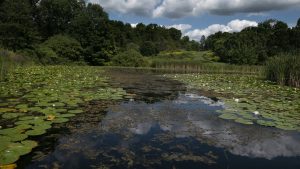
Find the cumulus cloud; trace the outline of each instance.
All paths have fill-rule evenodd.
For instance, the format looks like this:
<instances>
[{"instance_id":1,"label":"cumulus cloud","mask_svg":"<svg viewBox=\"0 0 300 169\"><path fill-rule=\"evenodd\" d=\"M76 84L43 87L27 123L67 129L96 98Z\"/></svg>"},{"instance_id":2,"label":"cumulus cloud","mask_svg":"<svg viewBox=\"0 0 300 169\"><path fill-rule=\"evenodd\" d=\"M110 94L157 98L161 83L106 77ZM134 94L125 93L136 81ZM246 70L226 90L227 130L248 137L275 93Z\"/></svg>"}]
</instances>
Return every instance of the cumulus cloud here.
<instances>
[{"instance_id":1,"label":"cumulus cloud","mask_svg":"<svg viewBox=\"0 0 300 169\"><path fill-rule=\"evenodd\" d=\"M190 38L194 40L199 41L204 34L205 37L209 37L208 36L221 31L222 32L239 32L245 28L248 27L255 27L259 24L257 22L253 21L244 20L240 20L236 19L238 20L233 20L228 23L227 25L215 24L211 25L208 27L204 29L196 29L186 32L185 35L190 37Z\"/></svg>"},{"instance_id":2,"label":"cumulus cloud","mask_svg":"<svg viewBox=\"0 0 300 169\"><path fill-rule=\"evenodd\" d=\"M89 2L93 3L97 3L101 5L104 9L112 11L116 11L122 13L127 13L134 14L140 16L151 16L153 11L159 3L162 0L89 0Z\"/></svg>"},{"instance_id":3,"label":"cumulus cloud","mask_svg":"<svg viewBox=\"0 0 300 169\"><path fill-rule=\"evenodd\" d=\"M124 13L129 13L137 15L149 16L156 17L179 18L187 16L195 16L200 15L203 13L209 13L219 15L229 15L237 13L249 13L256 14L265 12L273 10L280 10L296 6L300 6L300 0L88 0L93 3L98 3L102 5L105 9L119 12Z\"/></svg>"},{"instance_id":4,"label":"cumulus cloud","mask_svg":"<svg viewBox=\"0 0 300 169\"><path fill-rule=\"evenodd\" d=\"M166 26L166 28L174 28L180 30L184 33L193 27L191 26L193 25L187 24L176 24L174 25Z\"/></svg>"}]
</instances>

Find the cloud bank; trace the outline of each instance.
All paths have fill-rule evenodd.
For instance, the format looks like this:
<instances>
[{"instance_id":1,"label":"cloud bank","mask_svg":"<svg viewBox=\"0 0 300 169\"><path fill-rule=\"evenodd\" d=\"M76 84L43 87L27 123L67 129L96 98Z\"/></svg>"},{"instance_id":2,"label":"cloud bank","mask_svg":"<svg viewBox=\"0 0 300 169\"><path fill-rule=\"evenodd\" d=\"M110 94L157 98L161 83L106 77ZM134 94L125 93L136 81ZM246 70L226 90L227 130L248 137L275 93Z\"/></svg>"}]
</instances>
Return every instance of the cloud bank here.
<instances>
[{"instance_id":1,"label":"cloud bank","mask_svg":"<svg viewBox=\"0 0 300 169\"><path fill-rule=\"evenodd\" d=\"M226 25L219 24L215 24L211 25L206 28L202 29L197 29L186 31L188 32L183 32L185 36L189 36L191 40L192 39L198 41L199 41L204 34L205 37L209 37L208 36L216 33L221 31L222 32L239 32L245 28L248 27L254 27L258 26L258 23L254 21L243 20L239 20L237 19L231 21Z\"/></svg>"},{"instance_id":2,"label":"cloud bank","mask_svg":"<svg viewBox=\"0 0 300 169\"><path fill-rule=\"evenodd\" d=\"M132 14L140 16L159 17L176 18L180 18L188 16L197 16L206 13L214 14L219 15L229 15L237 13L261 13L274 10L280 10L285 9L296 6L300 6L300 0L89 0L89 2L101 4L99 5L103 6L107 10L119 12L125 14Z\"/></svg>"}]
</instances>

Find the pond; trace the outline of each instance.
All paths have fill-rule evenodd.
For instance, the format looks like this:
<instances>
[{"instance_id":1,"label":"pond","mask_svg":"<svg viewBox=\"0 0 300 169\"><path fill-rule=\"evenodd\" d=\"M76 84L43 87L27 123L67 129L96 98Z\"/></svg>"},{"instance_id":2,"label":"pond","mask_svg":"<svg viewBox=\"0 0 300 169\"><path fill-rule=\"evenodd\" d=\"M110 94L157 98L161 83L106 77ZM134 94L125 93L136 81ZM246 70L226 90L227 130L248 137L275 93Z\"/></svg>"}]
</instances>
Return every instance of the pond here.
<instances>
[{"instance_id":1,"label":"pond","mask_svg":"<svg viewBox=\"0 0 300 169\"><path fill-rule=\"evenodd\" d=\"M17 164L18 168L34 169L39 168L64 168L68 169L95 168L121 168L162 168L171 169L188 168L217 169L264 169L268 168L277 169L300 169L300 133L296 131L288 131L257 125L246 125L219 118L219 110L224 110L224 102L210 94L196 89L187 88L184 84L159 75L150 71L108 69L106 74L110 77L109 84L114 87L123 88L130 97L125 97L121 100L109 101L110 100L90 101L84 105L85 112L70 118L70 122L55 124L45 135L34 137L40 143L31 153L21 157Z\"/></svg>"}]
</instances>

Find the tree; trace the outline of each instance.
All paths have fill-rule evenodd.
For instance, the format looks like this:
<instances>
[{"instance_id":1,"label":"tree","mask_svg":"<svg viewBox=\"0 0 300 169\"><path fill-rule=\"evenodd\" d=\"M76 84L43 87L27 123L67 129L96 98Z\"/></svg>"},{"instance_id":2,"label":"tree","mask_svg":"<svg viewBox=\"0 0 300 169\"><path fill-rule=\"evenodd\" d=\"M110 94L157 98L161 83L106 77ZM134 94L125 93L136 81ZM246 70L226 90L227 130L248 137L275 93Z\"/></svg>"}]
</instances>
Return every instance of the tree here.
<instances>
[{"instance_id":1,"label":"tree","mask_svg":"<svg viewBox=\"0 0 300 169\"><path fill-rule=\"evenodd\" d=\"M140 51L143 56L148 56L157 55L159 52L155 45L150 41L145 41L147 42L142 43L140 47Z\"/></svg>"},{"instance_id":2,"label":"tree","mask_svg":"<svg viewBox=\"0 0 300 169\"><path fill-rule=\"evenodd\" d=\"M2 0L0 6L0 44L6 48L16 51L17 50L27 48L32 48L34 43L38 42L39 37L32 15L32 9L30 3L30 1L26 0Z\"/></svg>"},{"instance_id":3,"label":"tree","mask_svg":"<svg viewBox=\"0 0 300 169\"><path fill-rule=\"evenodd\" d=\"M84 49L85 53L85 59L89 64L94 65L102 65L106 62L110 61L110 60L116 51L113 36L110 30L110 26L108 22L108 15L104 12L102 7L96 4L88 4L85 11L77 14L71 22L68 30L69 34L76 38L81 44Z\"/></svg>"},{"instance_id":4,"label":"tree","mask_svg":"<svg viewBox=\"0 0 300 169\"><path fill-rule=\"evenodd\" d=\"M297 22L297 23L296 27L299 28L300 28L300 17Z\"/></svg>"},{"instance_id":5,"label":"tree","mask_svg":"<svg viewBox=\"0 0 300 169\"><path fill-rule=\"evenodd\" d=\"M205 45L206 37L203 35L202 34L200 41L200 47L203 51L205 47Z\"/></svg>"},{"instance_id":6,"label":"tree","mask_svg":"<svg viewBox=\"0 0 300 169\"><path fill-rule=\"evenodd\" d=\"M173 39L171 40L178 41L180 40L182 35L181 31L174 28L170 28L169 31L170 37Z\"/></svg>"},{"instance_id":7,"label":"tree","mask_svg":"<svg viewBox=\"0 0 300 169\"><path fill-rule=\"evenodd\" d=\"M38 16L37 20L40 28L40 30L43 34L45 38L47 38L56 34L65 33L65 32L69 26L70 26L71 22L76 15L85 8L85 2L82 0L41 0L38 6Z\"/></svg>"}]
</instances>

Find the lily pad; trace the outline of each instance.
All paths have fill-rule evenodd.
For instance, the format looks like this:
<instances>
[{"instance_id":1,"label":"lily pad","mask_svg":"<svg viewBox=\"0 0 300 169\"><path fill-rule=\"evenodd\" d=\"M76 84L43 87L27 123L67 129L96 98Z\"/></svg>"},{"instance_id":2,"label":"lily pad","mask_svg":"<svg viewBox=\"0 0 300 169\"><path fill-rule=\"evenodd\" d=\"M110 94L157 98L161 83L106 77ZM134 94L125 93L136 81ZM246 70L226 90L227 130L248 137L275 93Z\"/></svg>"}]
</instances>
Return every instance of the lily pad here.
<instances>
[{"instance_id":1,"label":"lily pad","mask_svg":"<svg viewBox=\"0 0 300 169\"><path fill-rule=\"evenodd\" d=\"M225 113L219 116L219 117L223 119L230 120L234 120L238 118L237 115L233 114Z\"/></svg>"},{"instance_id":2,"label":"lily pad","mask_svg":"<svg viewBox=\"0 0 300 169\"><path fill-rule=\"evenodd\" d=\"M24 134L31 136L35 136L42 135L46 133L46 130L44 129L36 128L31 129L33 130L29 130Z\"/></svg>"},{"instance_id":3,"label":"lily pad","mask_svg":"<svg viewBox=\"0 0 300 169\"><path fill-rule=\"evenodd\" d=\"M57 118L52 121L54 123L64 123L69 121L69 119L65 118Z\"/></svg>"},{"instance_id":4,"label":"lily pad","mask_svg":"<svg viewBox=\"0 0 300 169\"><path fill-rule=\"evenodd\" d=\"M254 123L250 120L239 118L234 120L236 121L235 122L243 124L250 125Z\"/></svg>"},{"instance_id":5,"label":"lily pad","mask_svg":"<svg viewBox=\"0 0 300 169\"><path fill-rule=\"evenodd\" d=\"M68 112L72 114L76 114L83 113L85 111L81 110L69 110Z\"/></svg>"},{"instance_id":6,"label":"lily pad","mask_svg":"<svg viewBox=\"0 0 300 169\"><path fill-rule=\"evenodd\" d=\"M2 118L7 119L11 119L16 118L24 114L20 113L6 113L2 115Z\"/></svg>"}]
</instances>

